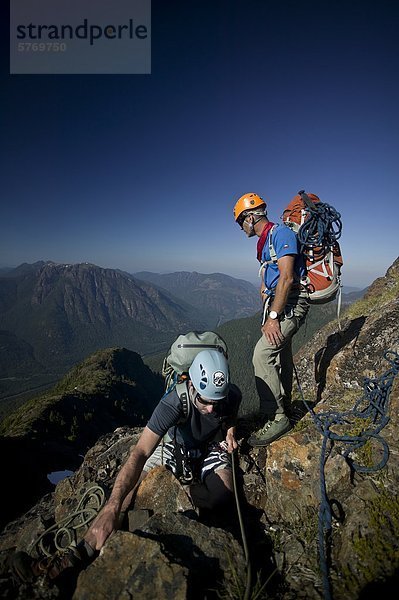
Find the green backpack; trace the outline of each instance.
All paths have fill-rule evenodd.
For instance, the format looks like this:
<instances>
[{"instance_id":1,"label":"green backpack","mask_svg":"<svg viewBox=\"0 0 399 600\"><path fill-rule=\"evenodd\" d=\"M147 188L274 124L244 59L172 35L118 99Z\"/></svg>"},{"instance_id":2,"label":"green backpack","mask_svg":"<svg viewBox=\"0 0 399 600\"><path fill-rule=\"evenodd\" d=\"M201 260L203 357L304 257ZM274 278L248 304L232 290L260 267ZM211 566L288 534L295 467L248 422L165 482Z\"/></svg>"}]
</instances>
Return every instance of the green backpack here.
<instances>
[{"instance_id":1,"label":"green backpack","mask_svg":"<svg viewBox=\"0 0 399 600\"><path fill-rule=\"evenodd\" d=\"M165 380L165 394L170 393L175 387L182 404L186 418L189 412L189 405L186 392L186 383L189 377L188 371L195 357L200 351L208 349L218 350L228 358L227 345L221 336L212 331L198 332L192 331L179 336L172 345L168 353L164 359L162 369L162 374Z\"/></svg>"}]
</instances>

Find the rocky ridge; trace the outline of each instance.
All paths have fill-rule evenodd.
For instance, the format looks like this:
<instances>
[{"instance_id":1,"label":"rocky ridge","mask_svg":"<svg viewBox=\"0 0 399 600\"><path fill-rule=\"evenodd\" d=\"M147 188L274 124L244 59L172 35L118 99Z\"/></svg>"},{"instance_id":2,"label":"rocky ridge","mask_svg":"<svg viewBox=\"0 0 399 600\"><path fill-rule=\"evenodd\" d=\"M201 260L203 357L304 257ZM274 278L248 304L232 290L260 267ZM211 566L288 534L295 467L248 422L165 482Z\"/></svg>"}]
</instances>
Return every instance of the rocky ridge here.
<instances>
[{"instance_id":1,"label":"rocky ridge","mask_svg":"<svg viewBox=\"0 0 399 600\"><path fill-rule=\"evenodd\" d=\"M336 423L330 428L337 437L346 436L352 438L366 432L366 443L357 449L354 445L346 460L344 456L349 446L338 440L329 444L324 467L327 495L332 505L332 527L327 544L330 592L335 600L373 597L376 589L390 597L397 581L399 570L398 540L399 536L399 376L394 379L389 399L381 403L379 396L370 396L370 391L376 390L374 382L393 367L398 372L399 334L399 259L397 259L384 276L374 282L363 299L351 306L344 315L340 330L336 321L325 326L294 357L304 397L317 415L328 414L337 415L350 412L355 403L363 398L356 414L347 414L341 423ZM294 428L292 432L274 443L265 451L260 451L265 469L265 489L263 498L254 502L264 510L266 527L273 539L275 556L285 574L285 580L290 592L285 597L315 599L325 597L320 569L318 522L322 488L320 462L323 437L308 413ZM386 426L378 415L368 419L358 413L369 406L370 398L388 409ZM384 443L389 450L389 458L384 468L373 470L383 459ZM303 406L301 395L298 390L296 405ZM356 464L366 468L365 472L353 470ZM381 432L376 431L376 425L381 424Z\"/></svg>"},{"instance_id":2,"label":"rocky ridge","mask_svg":"<svg viewBox=\"0 0 399 600\"><path fill-rule=\"evenodd\" d=\"M140 433L139 429L120 428L113 433L103 437L86 455L82 465L73 476L61 481L53 494L46 496L24 516L8 525L0 537L0 588L3 598L34 599L44 598L105 599L109 600L127 597L194 598L216 598L216 590L233 590L239 585L245 585L245 561L242 547L231 532L201 523L185 491L172 474L163 467L155 468L140 486L135 503L135 510L127 513L119 531L110 538L95 561L76 577L53 584L42 578L34 584L15 584L7 574L7 560L15 549L29 550L32 556L43 556L35 542L54 521L61 523L66 516L76 511L80 501L92 485L100 485L108 496L117 472ZM72 529L72 538L79 540L87 527L80 527L77 519L77 526ZM54 549L54 538L46 537L47 549Z\"/></svg>"},{"instance_id":3,"label":"rocky ridge","mask_svg":"<svg viewBox=\"0 0 399 600\"><path fill-rule=\"evenodd\" d=\"M46 496L26 514L6 527L0 537L0 586L4 598L112 598L151 596L182 598L211 598L216 597L243 598L247 573L236 514L226 514L224 522L200 522L191 507L184 489L163 469L157 470L140 485L134 511L126 517L119 532L110 538L97 559L68 586L49 585L42 581L34 586L14 586L8 572L7 561L15 548L27 550L47 526L74 509L87 485L97 483L109 493L117 472L140 431L123 428L100 439L86 455L82 465L73 476L59 483L54 493ZM263 583L273 571L273 576L260 597L317 600L327 597L320 568L318 521L322 490L320 464L323 437L311 416L304 413L302 396L298 391L294 404L295 427L291 432L264 449L250 451L245 442L250 424L244 420L239 425L240 444L238 478L242 491L241 501L253 572L253 584L259 572ZM333 600L357 600L374 597L376 592L393 599L398 576L399 503L398 498L399 468L399 380L396 376L387 404L389 421L381 428L380 435L389 449L389 457L383 469L372 470L381 461L383 445L373 435L359 448L353 448L346 459L344 445L338 441L330 445L323 470L327 494L332 510L332 530L325 537L329 586ZM399 263L397 259L384 277L374 283L363 300L351 306L342 319L341 330L336 322L328 324L295 357L300 384L307 404L320 419L324 413L349 413L356 401L364 397L363 409L367 403L367 393L390 367L389 358L397 365L395 355L383 356L386 349L399 353ZM344 423L332 425L336 434L358 435L371 430L373 422L355 415L347 415ZM363 472L353 470L356 463L371 470Z\"/></svg>"},{"instance_id":4,"label":"rocky ridge","mask_svg":"<svg viewBox=\"0 0 399 600\"><path fill-rule=\"evenodd\" d=\"M113 348L99 351L75 367L50 391L27 402L2 421L0 428L0 448L3 456L12 457L3 465L2 482L8 492L2 503L3 509L0 515L0 527L26 509L38 498L52 489L46 475L52 471L76 469L82 462L81 456L102 435L122 425L144 426L163 391L163 381L146 366L139 355L124 348ZM16 477L16 473L25 475Z\"/></svg>"}]
</instances>

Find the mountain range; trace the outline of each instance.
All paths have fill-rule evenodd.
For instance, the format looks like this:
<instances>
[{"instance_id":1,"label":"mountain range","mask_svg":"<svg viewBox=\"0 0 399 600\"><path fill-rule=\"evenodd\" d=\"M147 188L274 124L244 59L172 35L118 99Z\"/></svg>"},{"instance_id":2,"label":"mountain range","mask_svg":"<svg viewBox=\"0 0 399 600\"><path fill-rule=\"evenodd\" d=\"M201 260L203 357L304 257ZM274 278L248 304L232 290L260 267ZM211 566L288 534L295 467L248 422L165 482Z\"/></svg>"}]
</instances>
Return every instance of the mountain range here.
<instances>
[{"instance_id":1,"label":"mountain range","mask_svg":"<svg viewBox=\"0 0 399 600\"><path fill-rule=\"evenodd\" d=\"M133 274L136 278L149 282L164 290L168 291L208 315L210 319L214 321L212 328L233 319L251 316L259 307L259 294L255 286L244 280L234 278L221 273L203 274L196 272L181 272L161 274L143 271Z\"/></svg>"},{"instance_id":2,"label":"mountain range","mask_svg":"<svg viewBox=\"0 0 399 600\"><path fill-rule=\"evenodd\" d=\"M169 284L167 289L119 270L105 269L88 263L72 264L57 264L53 262L39 262L32 264L24 264L0 276L0 397L7 398L30 389L53 383L73 365L98 349L114 346L123 346L141 354L147 354L167 348L179 332L210 329L223 320L253 314L258 308L258 293L253 284L224 275L174 274L175 278L180 281L179 285Z\"/></svg>"},{"instance_id":3,"label":"mountain range","mask_svg":"<svg viewBox=\"0 0 399 600\"><path fill-rule=\"evenodd\" d=\"M259 308L259 294L257 288L249 282L220 273L207 274L184 272L160 274L141 271L133 275L117 269L106 269L89 263L65 264L43 261L32 264L25 263L14 269L2 270L0 280L0 414L4 414L39 390L53 384L75 364L99 349L116 346L123 346L144 356L160 353L161 357L178 334L193 330L222 329L231 344L241 345L241 362L247 364L251 347L259 333L259 316L254 317ZM308 319L307 336L334 316L334 305L330 304L320 308ZM242 344L241 327L251 331L247 344ZM233 370L242 371L239 364ZM250 396L256 398L252 389Z\"/></svg>"}]
</instances>

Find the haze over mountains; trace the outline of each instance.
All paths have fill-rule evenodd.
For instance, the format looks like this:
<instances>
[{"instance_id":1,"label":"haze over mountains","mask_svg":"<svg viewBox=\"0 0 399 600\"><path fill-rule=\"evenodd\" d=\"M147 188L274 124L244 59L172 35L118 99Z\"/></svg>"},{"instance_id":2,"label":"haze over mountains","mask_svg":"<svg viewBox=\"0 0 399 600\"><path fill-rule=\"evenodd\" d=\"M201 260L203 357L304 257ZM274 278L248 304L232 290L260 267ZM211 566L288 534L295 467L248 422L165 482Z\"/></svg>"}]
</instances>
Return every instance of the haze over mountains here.
<instances>
[{"instance_id":1,"label":"haze over mountains","mask_svg":"<svg viewBox=\"0 0 399 600\"><path fill-rule=\"evenodd\" d=\"M229 320L249 316L259 309L259 297L257 289L247 281L231 277L222 273L204 274L196 272L179 272L163 274L142 271L133 274L138 279L149 282L176 295L201 311L205 311L214 322L215 327Z\"/></svg>"}]
</instances>

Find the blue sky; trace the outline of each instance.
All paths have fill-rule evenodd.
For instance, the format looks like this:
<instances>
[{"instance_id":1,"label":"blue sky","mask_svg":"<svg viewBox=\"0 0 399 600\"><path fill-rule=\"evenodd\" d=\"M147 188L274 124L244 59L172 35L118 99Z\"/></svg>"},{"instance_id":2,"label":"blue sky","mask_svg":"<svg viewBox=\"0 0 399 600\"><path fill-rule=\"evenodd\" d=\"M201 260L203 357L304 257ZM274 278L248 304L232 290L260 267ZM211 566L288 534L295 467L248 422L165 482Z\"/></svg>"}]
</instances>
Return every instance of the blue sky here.
<instances>
[{"instance_id":1,"label":"blue sky","mask_svg":"<svg viewBox=\"0 0 399 600\"><path fill-rule=\"evenodd\" d=\"M390 1L219 0L152 0L152 75L9 75L6 27L9 17L2 18L1 107L1 134L2 196L0 226L0 267L41 260L61 262L91 262L101 266L129 270L222 272L256 282L256 239L248 240L233 221L232 208L239 195L252 190L267 200L270 220L277 220L290 199L301 189L314 192L341 212L343 224L344 285L364 287L383 274L398 255L398 232L399 79L398 4Z\"/></svg>"}]
</instances>

